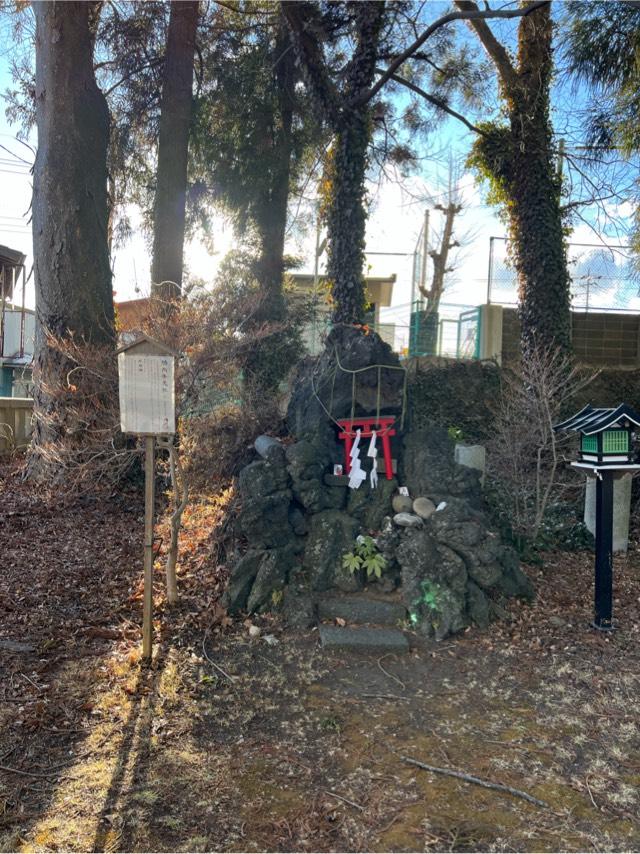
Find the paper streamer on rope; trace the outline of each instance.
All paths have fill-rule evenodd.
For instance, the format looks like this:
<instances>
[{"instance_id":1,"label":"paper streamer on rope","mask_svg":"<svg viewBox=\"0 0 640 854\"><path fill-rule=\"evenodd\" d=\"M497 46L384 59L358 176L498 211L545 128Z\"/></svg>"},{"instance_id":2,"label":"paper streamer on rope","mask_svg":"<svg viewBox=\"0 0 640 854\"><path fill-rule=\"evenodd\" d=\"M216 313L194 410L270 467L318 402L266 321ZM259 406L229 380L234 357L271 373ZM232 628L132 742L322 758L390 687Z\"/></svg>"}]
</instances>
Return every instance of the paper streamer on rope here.
<instances>
[{"instance_id":1,"label":"paper streamer on rope","mask_svg":"<svg viewBox=\"0 0 640 854\"><path fill-rule=\"evenodd\" d=\"M361 436L361 432L359 428L356 432L356 436L350 453L351 463L349 475L349 487L352 489L358 489L362 483L366 478L366 473L362 468L359 456L360 451L359 447Z\"/></svg>"},{"instance_id":2,"label":"paper streamer on rope","mask_svg":"<svg viewBox=\"0 0 640 854\"><path fill-rule=\"evenodd\" d=\"M372 459L372 468L370 474L370 484L372 489L376 488L378 483L377 462L377 455L378 453L376 445L377 436L376 431L372 431L370 444L367 452L367 456Z\"/></svg>"}]
</instances>

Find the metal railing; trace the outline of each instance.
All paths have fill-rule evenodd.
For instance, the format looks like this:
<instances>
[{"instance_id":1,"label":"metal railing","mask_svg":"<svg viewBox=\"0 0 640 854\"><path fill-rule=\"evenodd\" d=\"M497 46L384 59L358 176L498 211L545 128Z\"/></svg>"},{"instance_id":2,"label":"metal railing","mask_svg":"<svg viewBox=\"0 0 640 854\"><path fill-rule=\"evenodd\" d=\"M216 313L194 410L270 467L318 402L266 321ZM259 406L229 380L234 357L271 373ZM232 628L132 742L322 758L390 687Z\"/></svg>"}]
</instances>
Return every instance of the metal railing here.
<instances>
[{"instance_id":1,"label":"metal railing","mask_svg":"<svg viewBox=\"0 0 640 854\"><path fill-rule=\"evenodd\" d=\"M567 247L567 258L571 284L571 306L574 311L585 311L640 312L640 280L629 246L615 245L569 243ZM510 306L517 306L517 290L516 273L508 258L508 243L505 237L490 237L487 302Z\"/></svg>"},{"instance_id":2,"label":"metal railing","mask_svg":"<svg viewBox=\"0 0 640 854\"><path fill-rule=\"evenodd\" d=\"M405 355L412 357L434 356L467 359L480 357L481 309L464 305L448 304L439 305L437 311L429 312L421 301L417 301L412 307L409 329L409 340Z\"/></svg>"}]
</instances>

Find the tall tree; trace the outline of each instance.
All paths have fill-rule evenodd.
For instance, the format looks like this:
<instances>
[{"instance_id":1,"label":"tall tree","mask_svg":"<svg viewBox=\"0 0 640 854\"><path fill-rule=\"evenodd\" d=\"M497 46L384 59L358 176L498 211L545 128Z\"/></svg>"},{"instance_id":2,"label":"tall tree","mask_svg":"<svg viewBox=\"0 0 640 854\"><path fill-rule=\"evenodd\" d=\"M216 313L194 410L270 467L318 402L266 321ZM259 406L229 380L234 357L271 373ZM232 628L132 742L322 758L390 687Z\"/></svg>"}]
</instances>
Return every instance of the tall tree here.
<instances>
[{"instance_id":1,"label":"tall tree","mask_svg":"<svg viewBox=\"0 0 640 854\"><path fill-rule=\"evenodd\" d=\"M328 272L334 301L334 322L361 323L364 313L364 238L367 213L365 183L373 121L380 111L384 121L384 105L372 103L386 84L401 82L416 91L415 86L397 74L413 57L424 59L433 69L441 90L459 77L453 65L443 68L438 65L438 43L453 21L521 17L543 4L537 1L518 9L479 9L474 5L447 12L424 27L422 18L431 11L430 3L420 7L418 18L409 17L409 45L402 33L391 51L387 43L386 23L405 10L404 4L386 4L382 2L355 2L342 4L284 1L283 9L293 35L309 89L334 136L329 162L326 213L329 248ZM444 107L444 100L417 89L435 107ZM385 69L376 68L377 59L391 60Z\"/></svg>"},{"instance_id":2,"label":"tall tree","mask_svg":"<svg viewBox=\"0 0 640 854\"><path fill-rule=\"evenodd\" d=\"M283 8L293 34L309 87L334 135L328 173L330 184L326 208L328 239L328 255L327 274L332 290L334 323L355 324L363 322L365 312L364 255L367 212L365 183L368 163L368 152L372 129L370 98L366 96L374 80L386 8L381 0L363 0L363 2L345 4L347 32L353 38L353 49L343 71L332 78L321 46L326 37L327 16L323 17L315 5L308 2L284 2ZM330 10L328 15L335 15L335 10Z\"/></svg>"},{"instance_id":3,"label":"tall tree","mask_svg":"<svg viewBox=\"0 0 640 854\"><path fill-rule=\"evenodd\" d=\"M33 214L34 263L37 309L34 410L36 415L31 472L42 473L40 450L56 437L49 417L58 404L52 391L65 377L69 367L59 349L51 344L51 336L61 339L72 337L97 345L108 345L114 341L114 315L108 246L107 151L109 136L109 114L105 98L96 83L93 66L93 37L90 25L98 4L83 2L35 2L36 38L36 81L35 94L38 146L34 169Z\"/></svg>"},{"instance_id":4,"label":"tall tree","mask_svg":"<svg viewBox=\"0 0 640 854\"><path fill-rule=\"evenodd\" d=\"M154 228L152 270L152 286L159 297L170 300L180 296L182 283L189 137L193 95L193 78L196 35L199 13L199 0L172 0L164 65L157 162L157 174L154 207Z\"/></svg>"},{"instance_id":5,"label":"tall tree","mask_svg":"<svg viewBox=\"0 0 640 854\"><path fill-rule=\"evenodd\" d=\"M443 215L443 223L442 232L435 247L429 250L428 254L433 264L432 278L429 286L419 285L419 292L427 300L426 315L437 314L442 296L444 292L447 274L453 272L455 268L451 263L451 251L460 246L459 241L454 238L454 226L456 218L463 209L462 203L450 196L446 204L436 204L434 209Z\"/></svg>"},{"instance_id":6,"label":"tall tree","mask_svg":"<svg viewBox=\"0 0 640 854\"><path fill-rule=\"evenodd\" d=\"M205 81L196 103L191 163L191 178L198 198L221 205L230 218L239 237L256 244L254 272L263 292L258 321L282 320L283 315L282 283L285 266L284 253L290 191L298 185L307 150L319 136L312 133L314 122L302 93L295 91L299 77L289 35L278 4L265 5L249 4L234 11L224 10L225 24L215 44L209 44L205 53Z\"/></svg>"},{"instance_id":7,"label":"tall tree","mask_svg":"<svg viewBox=\"0 0 640 854\"><path fill-rule=\"evenodd\" d=\"M515 59L497 38L485 20L473 18L469 23L496 68L508 125L486 123L479 126L481 133L475 144L472 161L478 169L492 180L496 198L504 204L512 245L512 255L518 281L522 347L524 352L532 348L552 346L568 352L570 348L570 281L567 266L564 223L561 202L561 183L558 175L550 115L550 88L553 69L553 28L550 3L532 5L529 13L521 17L518 28L518 44ZM456 0L455 6L462 11L478 11L473 0Z\"/></svg>"},{"instance_id":8,"label":"tall tree","mask_svg":"<svg viewBox=\"0 0 640 854\"><path fill-rule=\"evenodd\" d=\"M314 117L300 80L290 34L278 3L250 3L219 11L216 39L208 38L203 54L203 84L196 102L190 157L190 179L195 212L200 201L205 222L211 202L222 207L232 223L238 239L252 250L242 257L253 295L250 314L242 325L245 332L253 333L253 346L246 347L243 365L244 386L269 391L286 374L294 348L299 351L299 340L291 328L289 307L284 290L284 272L290 260L284 255L291 194L301 192L301 182L324 138L320 124ZM245 262L253 256L248 269Z\"/></svg>"}]
</instances>

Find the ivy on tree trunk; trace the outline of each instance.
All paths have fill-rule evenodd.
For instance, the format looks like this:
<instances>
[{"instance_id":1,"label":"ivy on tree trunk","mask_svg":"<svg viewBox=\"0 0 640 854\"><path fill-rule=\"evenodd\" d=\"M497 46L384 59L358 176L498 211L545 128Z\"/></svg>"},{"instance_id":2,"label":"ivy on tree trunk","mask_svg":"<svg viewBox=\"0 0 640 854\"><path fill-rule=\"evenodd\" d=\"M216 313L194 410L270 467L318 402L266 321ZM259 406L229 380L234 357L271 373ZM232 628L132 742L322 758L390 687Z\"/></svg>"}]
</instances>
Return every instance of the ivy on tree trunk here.
<instances>
[{"instance_id":1,"label":"ivy on tree trunk","mask_svg":"<svg viewBox=\"0 0 640 854\"><path fill-rule=\"evenodd\" d=\"M330 180L326 210L328 237L328 261L327 274L331 288L334 323L353 324L363 323L366 306L364 272L364 254L367 213L366 192L366 176L372 125L368 93L374 79L386 4L378 0L365 0L352 5L354 48L346 68L342 86L338 87L332 81L312 29L314 9L311 3L283 3L283 10L291 28L309 87L334 134L328 173Z\"/></svg>"},{"instance_id":2,"label":"ivy on tree trunk","mask_svg":"<svg viewBox=\"0 0 640 854\"><path fill-rule=\"evenodd\" d=\"M475 143L471 163L492 180L496 197L504 206L508 223L513 263L517 274L522 348L524 354L536 348L554 347L564 351L570 351L570 281L567 267L565 233L560 199L561 183L556 170L550 114L550 86L553 68L551 4L538 6L520 20L515 64L484 20L474 19L470 23L496 67L507 112L508 126L480 125L481 135ZM474 2L456 0L458 9L469 10L477 8Z\"/></svg>"}]
</instances>

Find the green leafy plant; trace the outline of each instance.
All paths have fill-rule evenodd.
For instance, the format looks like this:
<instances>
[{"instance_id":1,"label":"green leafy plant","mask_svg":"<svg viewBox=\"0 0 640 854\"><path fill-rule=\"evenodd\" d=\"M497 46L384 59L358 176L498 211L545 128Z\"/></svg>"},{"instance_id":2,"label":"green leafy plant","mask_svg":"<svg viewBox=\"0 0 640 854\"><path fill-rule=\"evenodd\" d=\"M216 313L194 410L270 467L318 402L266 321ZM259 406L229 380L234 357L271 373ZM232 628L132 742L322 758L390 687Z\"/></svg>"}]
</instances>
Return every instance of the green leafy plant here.
<instances>
[{"instance_id":1,"label":"green leafy plant","mask_svg":"<svg viewBox=\"0 0 640 854\"><path fill-rule=\"evenodd\" d=\"M354 573L361 568L363 562L361 557L357 554L352 553L348 553L343 556L342 561L342 565L344 569L346 569L352 573Z\"/></svg>"},{"instance_id":2,"label":"green leafy plant","mask_svg":"<svg viewBox=\"0 0 640 854\"><path fill-rule=\"evenodd\" d=\"M459 428L454 426L450 426L447 431L449 437L452 441L459 442L463 441L465 437L463 431Z\"/></svg>"},{"instance_id":3,"label":"green leafy plant","mask_svg":"<svg viewBox=\"0 0 640 854\"><path fill-rule=\"evenodd\" d=\"M368 578L374 576L377 578L381 578L384 569L386 565L386 560L383 555L379 553L375 553L364 559L362 566L366 570Z\"/></svg>"},{"instance_id":4,"label":"green leafy plant","mask_svg":"<svg viewBox=\"0 0 640 854\"><path fill-rule=\"evenodd\" d=\"M352 552L345 554L342 559L342 567L353 573L362 568L365 570L368 578L374 577L380 578L386 566L386 559L378 550L377 544L373 538L369 536L359 535L356 540L355 546Z\"/></svg>"},{"instance_id":5,"label":"green leafy plant","mask_svg":"<svg viewBox=\"0 0 640 854\"><path fill-rule=\"evenodd\" d=\"M435 612L439 610L441 602L441 589L439 585L426 579L421 584L421 595L416 601L413 608L410 613L410 619L413 626L416 626L420 620L420 612L421 607L427 607L430 611Z\"/></svg>"}]
</instances>

